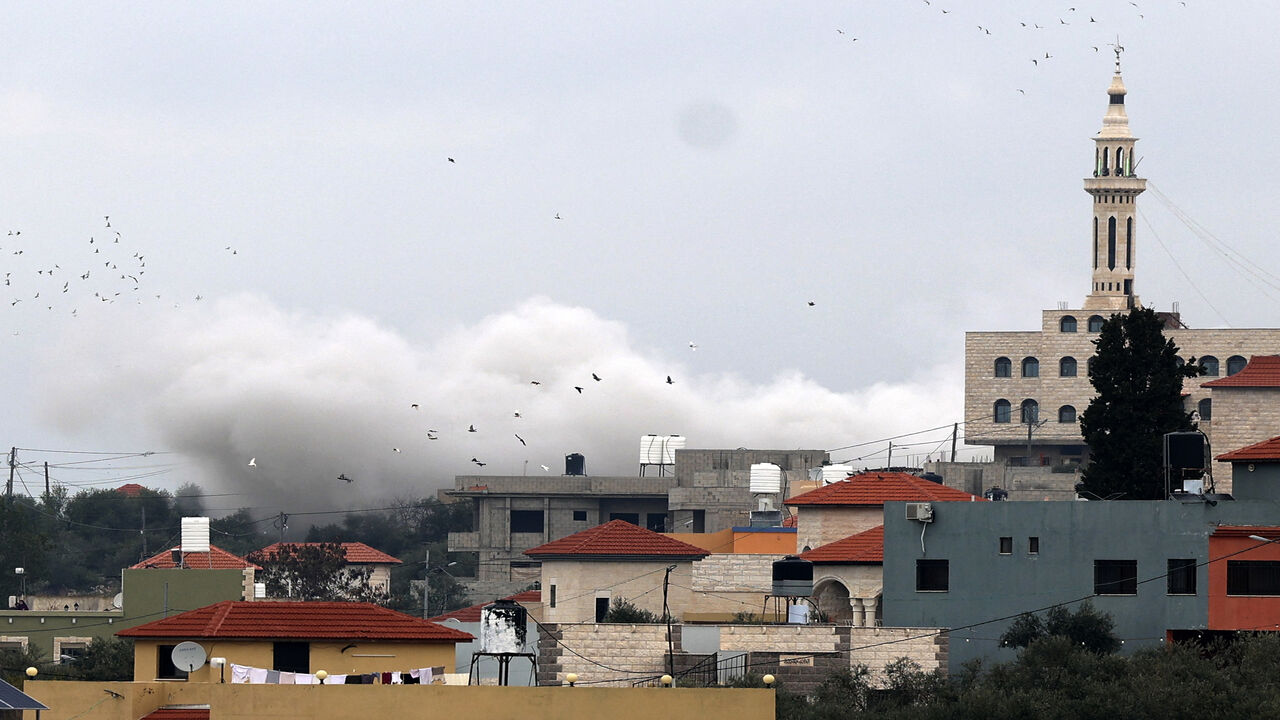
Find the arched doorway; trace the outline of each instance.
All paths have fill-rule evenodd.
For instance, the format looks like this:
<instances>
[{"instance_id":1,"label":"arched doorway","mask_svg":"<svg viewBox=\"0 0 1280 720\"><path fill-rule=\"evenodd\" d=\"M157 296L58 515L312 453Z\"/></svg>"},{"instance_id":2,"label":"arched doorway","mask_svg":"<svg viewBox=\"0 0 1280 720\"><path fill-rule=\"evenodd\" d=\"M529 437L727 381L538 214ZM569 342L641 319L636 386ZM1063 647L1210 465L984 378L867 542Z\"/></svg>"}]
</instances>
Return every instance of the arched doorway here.
<instances>
[{"instance_id":1,"label":"arched doorway","mask_svg":"<svg viewBox=\"0 0 1280 720\"><path fill-rule=\"evenodd\" d=\"M828 577L815 582L813 599L817 606L818 611L824 616L826 622L839 623L847 623L853 619L853 612L850 601L850 592L843 582L838 579Z\"/></svg>"}]
</instances>

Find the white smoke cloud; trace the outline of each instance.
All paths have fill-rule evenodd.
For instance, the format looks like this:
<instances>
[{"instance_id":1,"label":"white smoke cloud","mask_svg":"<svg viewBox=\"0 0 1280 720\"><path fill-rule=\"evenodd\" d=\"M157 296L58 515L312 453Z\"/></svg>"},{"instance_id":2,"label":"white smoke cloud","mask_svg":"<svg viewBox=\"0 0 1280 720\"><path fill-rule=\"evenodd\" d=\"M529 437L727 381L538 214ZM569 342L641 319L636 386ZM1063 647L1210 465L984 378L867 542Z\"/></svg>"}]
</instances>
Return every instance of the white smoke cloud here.
<instances>
[{"instance_id":1,"label":"white smoke cloud","mask_svg":"<svg viewBox=\"0 0 1280 720\"><path fill-rule=\"evenodd\" d=\"M295 509L351 507L397 495L419 496L451 484L454 474L543 474L541 464L561 473L566 452L583 452L591 475L636 473L639 437L648 433L687 435L690 447L831 448L938 425L960 416L959 368L937 367L925 379L836 392L790 370L761 385L728 373L689 375L680 361L635 347L624 326L587 310L538 297L429 344L416 343L372 319L349 314L334 317L288 312L260 297L244 295L143 319L128 328L82 332L67 341L41 379L44 416L63 430L78 430L104 423L136 428L190 461L190 478L207 488L246 493L245 505L287 505ZM873 451L865 448L836 454L834 461ZM848 351L849 357L873 357L874 353Z\"/></svg>"}]
</instances>

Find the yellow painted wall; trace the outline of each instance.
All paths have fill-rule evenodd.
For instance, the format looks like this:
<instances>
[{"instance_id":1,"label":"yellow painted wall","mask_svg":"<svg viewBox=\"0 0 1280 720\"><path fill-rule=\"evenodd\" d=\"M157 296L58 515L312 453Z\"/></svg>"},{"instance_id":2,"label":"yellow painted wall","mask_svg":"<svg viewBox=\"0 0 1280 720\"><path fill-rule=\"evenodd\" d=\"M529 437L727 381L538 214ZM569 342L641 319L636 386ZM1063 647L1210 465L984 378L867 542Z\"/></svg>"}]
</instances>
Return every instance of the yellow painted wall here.
<instances>
[{"instance_id":1,"label":"yellow painted wall","mask_svg":"<svg viewBox=\"0 0 1280 720\"><path fill-rule=\"evenodd\" d=\"M668 537L693 545L713 553L768 554L777 554L784 555L796 553L796 532L763 532L735 531L732 527L712 533L663 533Z\"/></svg>"},{"instance_id":2,"label":"yellow painted wall","mask_svg":"<svg viewBox=\"0 0 1280 720\"><path fill-rule=\"evenodd\" d=\"M652 720L656 718L696 717L700 720L773 720L775 713L774 691L766 689L743 689L544 687L539 688L438 686L301 686L182 683L132 683L27 681L25 691L51 708L41 713L41 720L135 720L164 705L209 704L211 720L331 720L408 717L445 720L472 718L488 720ZM27 711L23 717L35 719L35 711ZM103 690L120 694L117 699Z\"/></svg>"},{"instance_id":3,"label":"yellow painted wall","mask_svg":"<svg viewBox=\"0 0 1280 720\"><path fill-rule=\"evenodd\" d=\"M312 673L322 668L331 674L346 674L410 670L417 668L444 666L446 672L454 672L455 652L453 643L417 643L357 642L356 647L341 651L349 642L311 642L310 664ZM231 681L230 663L270 669L273 664L273 644L269 641L192 640L202 645L210 657L225 657L228 664L225 671L226 683ZM135 642L135 680L140 682L154 680L157 666L157 648L161 645L175 645L183 639L140 639ZM207 664L190 675L189 681L194 683L219 682L219 672Z\"/></svg>"}]
</instances>

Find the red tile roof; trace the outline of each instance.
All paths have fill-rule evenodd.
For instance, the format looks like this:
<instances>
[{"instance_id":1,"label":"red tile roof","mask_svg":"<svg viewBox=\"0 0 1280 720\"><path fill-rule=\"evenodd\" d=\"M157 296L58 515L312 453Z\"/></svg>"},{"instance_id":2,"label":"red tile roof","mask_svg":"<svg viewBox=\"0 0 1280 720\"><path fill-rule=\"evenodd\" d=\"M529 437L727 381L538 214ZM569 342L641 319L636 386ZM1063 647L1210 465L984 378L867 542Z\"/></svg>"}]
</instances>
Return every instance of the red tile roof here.
<instances>
[{"instance_id":1,"label":"red tile roof","mask_svg":"<svg viewBox=\"0 0 1280 720\"><path fill-rule=\"evenodd\" d=\"M1216 460L1233 462L1244 461L1280 461L1280 435L1265 441L1251 445L1217 456Z\"/></svg>"},{"instance_id":2,"label":"red tile roof","mask_svg":"<svg viewBox=\"0 0 1280 720\"><path fill-rule=\"evenodd\" d=\"M801 554L800 558L816 563L875 564L883 564L884 529L882 525L813 549Z\"/></svg>"},{"instance_id":3,"label":"red tile roof","mask_svg":"<svg viewBox=\"0 0 1280 720\"><path fill-rule=\"evenodd\" d=\"M1268 526L1218 526L1212 534L1215 537L1248 537L1251 535L1258 535L1263 537L1280 535L1280 527Z\"/></svg>"},{"instance_id":4,"label":"red tile roof","mask_svg":"<svg viewBox=\"0 0 1280 720\"><path fill-rule=\"evenodd\" d=\"M210 544L210 552L182 552L182 566L193 569L241 569L248 568L261 569L256 565L242 558ZM148 559L133 565L128 569L172 569L177 567L172 558L172 551L181 548L176 547L163 551Z\"/></svg>"},{"instance_id":5,"label":"red tile roof","mask_svg":"<svg viewBox=\"0 0 1280 720\"><path fill-rule=\"evenodd\" d=\"M1236 374L1203 383L1201 387L1217 388L1222 387L1271 387L1280 388L1280 355L1253 356L1242 370Z\"/></svg>"},{"instance_id":6,"label":"red tile roof","mask_svg":"<svg viewBox=\"0 0 1280 720\"><path fill-rule=\"evenodd\" d=\"M340 543L328 543L340 545L345 552L345 558L348 563L357 564L375 564L379 563L392 564L402 564L401 560L373 548L361 542L344 542ZM288 546L296 548L307 546L318 546L327 543L314 542L292 542L282 543L278 542L263 548L257 552L262 554L265 558L270 559L277 553L282 546Z\"/></svg>"},{"instance_id":7,"label":"red tile roof","mask_svg":"<svg viewBox=\"0 0 1280 720\"><path fill-rule=\"evenodd\" d=\"M117 632L120 637L165 638L356 640L463 642L473 639L470 634L369 603L282 601L224 601L218 603Z\"/></svg>"},{"instance_id":8,"label":"red tile roof","mask_svg":"<svg viewBox=\"0 0 1280 720\"><path fill-rule=\"evenodd\" d=\"M136 483L128 483L116 488L116 491L128 497L139 497L142 490L147 489L143 486Z\"/></svg>"},{"instance_id":9,"label":"red tile roof","mask_svg":"<svg viewBox=\"0 0 1280 720\"><path fill-rule=\"evenodd\" d=\"M483 608L491 603L485 602L430 618L431 622L442 622L446 620L453 619L459 622L480 622ZM539 590L528 590L502 599L511 600L521 604L541 602L541 594Z\"/></svg>"},{"instance_id":10,"label":"red tile roof","mask_svg":"<svg viewBox=\"0 0 1280 720\"><path fill-rule=\"evenodd\" d=\"M784 504L797 506L816 505L856 506L878 507L889 501L980 501L984 499L904 472L866 472L787 499Z\"/></svg>"},{"instance_id":11,"label":"red tile roof","mask_svg":"<svg viewBox=\"0 0 1280 720\"><path fill-rule=\"evenodd\" d=\"M623 520L614 520L609 522L524 551L525 555L532 557L558 556L628 558L700 558L712 554L707 550L640 527Z\"/></svg>"},{"instance_id":12,"label":"red tile roof","mask_svg":"<svg viewBox=\"0 0 1280 720\"><path fill-rule=\"evenodd\" d=\"M209 720L210 716L210 708L160 708L145 716L141 720Z\"/></svg>"}]
</instances>

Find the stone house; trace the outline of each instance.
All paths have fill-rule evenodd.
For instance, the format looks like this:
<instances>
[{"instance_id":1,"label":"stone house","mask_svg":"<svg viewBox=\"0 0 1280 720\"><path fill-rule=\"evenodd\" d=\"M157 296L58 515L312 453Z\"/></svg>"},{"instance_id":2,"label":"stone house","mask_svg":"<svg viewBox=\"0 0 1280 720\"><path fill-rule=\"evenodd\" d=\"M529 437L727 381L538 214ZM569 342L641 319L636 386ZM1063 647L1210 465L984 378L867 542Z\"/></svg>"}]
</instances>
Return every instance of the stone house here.
<instances>
[{"instance_id":1,"label":"stone house","mask_svg":"<svg viewBox=\"0 0 1280 720\"><path fill-rule=\"evenodd\" d=\"M370 589L390 594L391 570L394 566L402 564L401 560L361 542L341 542L336 544L341 547L349 571L356 574L368 572ZM283 547L299 548L306 546L317 546L330 543L308 542L278 542L256 551L266 558L271 559Z\"/></svg>"}]
</instances>

